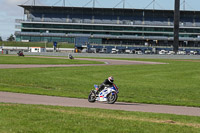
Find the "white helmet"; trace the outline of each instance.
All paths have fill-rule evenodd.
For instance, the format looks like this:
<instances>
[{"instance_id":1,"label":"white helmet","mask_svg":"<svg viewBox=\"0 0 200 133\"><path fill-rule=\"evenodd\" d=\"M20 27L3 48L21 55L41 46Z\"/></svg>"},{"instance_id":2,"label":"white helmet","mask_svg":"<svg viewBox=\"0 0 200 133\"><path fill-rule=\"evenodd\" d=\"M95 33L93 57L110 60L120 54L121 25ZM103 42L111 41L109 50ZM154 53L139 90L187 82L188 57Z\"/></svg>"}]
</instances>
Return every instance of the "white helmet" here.
<instances>
[{"instance_id":1,"label":"white helmet","mask_svg":"<svg viewBox=\"0 0 200 133\"><path fill-rule=\"evenodd\" d=\"M108 78L109 82L112 83L114 82L114 78L111 76L109 77Z\"/></svg>"}]
</instances>

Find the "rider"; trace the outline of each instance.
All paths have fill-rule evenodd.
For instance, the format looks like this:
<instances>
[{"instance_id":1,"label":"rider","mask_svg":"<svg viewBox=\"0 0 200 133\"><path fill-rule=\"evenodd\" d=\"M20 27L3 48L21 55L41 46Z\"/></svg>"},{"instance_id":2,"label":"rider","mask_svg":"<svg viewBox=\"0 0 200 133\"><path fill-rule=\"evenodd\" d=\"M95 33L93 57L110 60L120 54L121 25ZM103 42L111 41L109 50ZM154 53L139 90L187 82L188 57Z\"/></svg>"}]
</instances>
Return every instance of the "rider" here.
<instances>
[{"instance_id":1,"label":"rider","mask_svg":"<svg viewBox=\"0 0 200 133\"><path fill-rule=\"evenodd\" d=\"M101 91L106 87L112 87L113 86L114 78L111 76L109 77L101 84L96 92L97 95L100 91Z\"/></svg>"},{"instance_id":2,"label":"rider","mask_svg":"<svg viewBox=\"0 0 200 133\"><path fill-rule=\"evenodd\" d=\"M68 54L68 59L73 59L73 56L70 54Z\"/></svg>"}]
</instances>

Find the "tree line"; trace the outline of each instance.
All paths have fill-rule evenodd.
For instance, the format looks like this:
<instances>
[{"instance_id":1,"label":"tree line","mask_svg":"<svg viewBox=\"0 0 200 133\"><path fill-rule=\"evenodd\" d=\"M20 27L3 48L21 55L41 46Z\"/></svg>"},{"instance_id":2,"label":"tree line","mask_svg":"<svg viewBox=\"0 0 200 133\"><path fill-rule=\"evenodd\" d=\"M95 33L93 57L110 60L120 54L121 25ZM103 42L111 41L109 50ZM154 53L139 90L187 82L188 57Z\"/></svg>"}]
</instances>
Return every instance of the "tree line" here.
<instances>
[{"instance_id":1,"label":"tree line","mask_svg":"<svg viewBox=\"0 0 200 133\"><path fill-rule=\"evenodd\" d=\"M15 38L13 34L11 34L7 39L7 41L15 41ZM0 42L3 41L2 37L0 35Z\"/></svg>"}]
</instances>

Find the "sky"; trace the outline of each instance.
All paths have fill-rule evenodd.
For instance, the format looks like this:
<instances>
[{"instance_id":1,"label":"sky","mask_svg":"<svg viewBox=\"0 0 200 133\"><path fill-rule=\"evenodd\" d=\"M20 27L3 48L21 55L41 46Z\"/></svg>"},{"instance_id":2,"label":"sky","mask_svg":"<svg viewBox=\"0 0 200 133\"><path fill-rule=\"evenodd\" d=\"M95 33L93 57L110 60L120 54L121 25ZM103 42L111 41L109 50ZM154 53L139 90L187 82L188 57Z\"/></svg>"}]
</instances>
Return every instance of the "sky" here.
<instances>
[{"instance_id":1,"label":"sky","mask_svg":"<svg viewBox=\"0 0 200 133\"><path fill-rule=\"evenodd\" d=\"M4 41L5 40L10 36L10 35L15 33L15 31L20 31L17 29L15 29L15 25L17 25L17 23L15 23L15 19L23 19L23 15L24 11L23 8L22 8L17 5L23 5L21 4L29 5L33 5L33 0L0 0L0 35ZM153 7L156 9L160 9L173 10L174 8L174 0L124 0L126 1L125 6L125 8L133 8L142 9L146 8L149 9L153 9ZM95 0L95 7L114 8L112 7L118 8L122 8L123 6L122 0ZM65 6L84 7L82 6L88 7L93 7L92 0L65 0ZM35 0L36 5L57 6L62 6L63 4L63 0ZM187 10L196 10L200 11L200 0L185 0L185 8ZM183 2L184 0L180 0L181 6L181 10L182 10L184 6ZM151 2L155 1L155 3L154 4Z\"/></svg>"}]
</instances>

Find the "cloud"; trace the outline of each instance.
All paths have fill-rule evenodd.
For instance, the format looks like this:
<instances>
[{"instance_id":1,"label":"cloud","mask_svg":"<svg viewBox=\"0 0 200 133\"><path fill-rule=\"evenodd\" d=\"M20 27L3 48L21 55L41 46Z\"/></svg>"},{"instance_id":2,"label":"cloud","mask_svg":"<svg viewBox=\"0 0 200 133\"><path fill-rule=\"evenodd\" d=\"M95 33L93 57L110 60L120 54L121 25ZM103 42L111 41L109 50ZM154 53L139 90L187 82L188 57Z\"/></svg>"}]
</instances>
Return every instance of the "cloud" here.
<instances>
[{"instance_id":1,"label":"cloud","mask_svg":"<svg viewBox=\"0 0 200 133\"><path fill-rule=\"evenodd\" d=\"M17 5L24 5L22 4L31 5L33 4L33 0L0 0L0 12L4 12L9 16L22 16L23 14L23 8L22 8ZM36 5L43 5L41 1L40 3L40 0L36 0Z\"/></svg>"},{"instance_id":2,"label":"cloud","mask_svg":"<svg viewBox=\"0 0 200 133\"><path fill-rule=\"evenodd\" d=\"M0 2L0 12L4 13L8 16L12 16L10 17L14 16L18 16L23 14L22 13L23 9L18 6L20 4L25 1L23 0L4 0Z\"/></svg>"},{"instance_id":3,"label":"cloud","mask_svg":"<svg viewBox=\"0 0 200 133\"><path fill-rule=\"evenodd\" d=\"M18 18L19 18L19 19L23 17L23 9L17 5L23 4L25 0L0 0L0 37L1 35L4 40L11 34L14 34L15 30L16 32L15 25L15 19Z\"/></svg>"},{"instance_id":4,"label":"cloud","mask_svg":"<svg viewBox=\"0 0 200 133\"><path fill-rule=\"evenodd\" d=\"M16 4L14 5L18 4L22 4L22 3L26 1L24 0L3 0L4 2L5 3L9 5L11 5Z\"/></svg>"},{"instance_id":5,"label":"cloud","mask_svg":"<svg viewBox=\"0 0 200 133\"><path fill-rule=\"evenodd\" d=\"M4 40L7 39L8 36L10 36L10 34L14 34L14 32L18 29L15 29L15 24L16 26L15 19L22 19L23 17L24 12L23 8L18 6L19 5L24 5L22 4L31 5L33 4L33 0L4 0L0 0L0 35ZM40 0L36 0L36 5L44 5L42 4L41 4Z\"/></svg>"}]
</instances>

